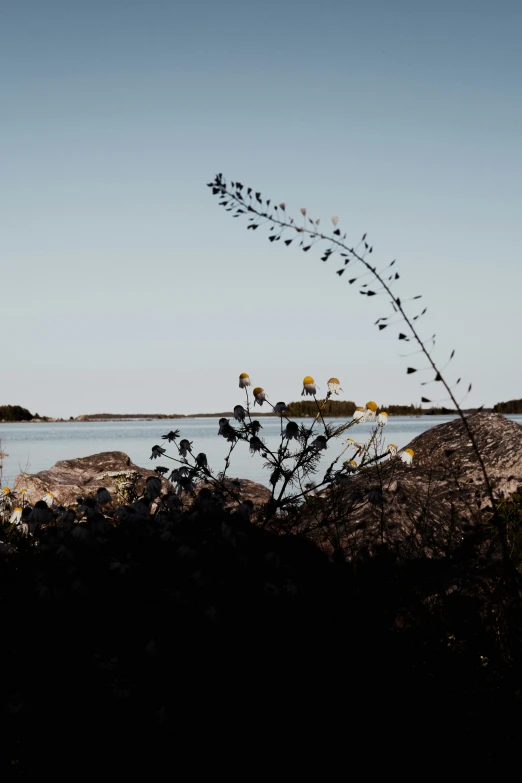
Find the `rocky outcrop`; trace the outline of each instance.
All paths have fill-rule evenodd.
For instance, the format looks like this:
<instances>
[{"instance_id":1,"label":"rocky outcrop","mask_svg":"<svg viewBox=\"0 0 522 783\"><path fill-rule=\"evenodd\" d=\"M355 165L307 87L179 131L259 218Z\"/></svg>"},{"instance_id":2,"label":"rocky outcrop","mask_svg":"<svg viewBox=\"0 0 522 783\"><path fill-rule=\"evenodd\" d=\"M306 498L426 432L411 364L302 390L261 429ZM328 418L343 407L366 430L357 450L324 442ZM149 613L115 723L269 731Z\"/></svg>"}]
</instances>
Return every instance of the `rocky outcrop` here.
<instances>
[{"instance_id":1,"label":"rocky outcrop","mask_svg":"<svg viewBox=\"0 0 522 783\"><path fill-rule=\"evenodd\" d=\"M142 493L148 476L158 476L154 471L139 467L132 462L129 456L122 452L115 451L95 454L87 457L57 462L51 469L32 474L21 473L15 481L15 492L25 487L28 491L29 502L33 504L47 492L52 492L58 504L66 506L76 503L78 497L94 496L100 487L106 488L118 500L118 486L116 480L117 475L137 473L141 476L137 483L137 490ZM172 486L163 478L162 483L166 492Z\"/></svg>"},{"instance_id":2,"label":"rocky outcrop","mask_svg":"<svg viewBox=\"0 0 522 783\"><path fill-rule=\"evenodd\" d=\"M119 485L117 477L123 475L140 474L135 487L139 495L144 491L146 479L151 476L157 476L156 471L136 466L127 454L117 451L100 453L83 458L59 461L50 469L34 474L21 473L17 478L14 489L18 491L23 488L27 488L29 502L33 504L49 491L53 493L58 504L66 506L76 503L78 497L94 496L100 487L108 489L116 502L124 502L124 498L118 494ZM249 501L256 507L265 504L270 497L270 491L264 486L245 479L229 479L226 484L240 502ZM214 490L213 483L201 482L195 486L194 496L198 496L202 489ZM162 489L164 493L173 492L175 487L162 477Z\"/></svg>"},{"instance_id":3,"label":"rocky outcrop","mask_svg":"<svg viewBox=\"0 0 522 783\"><path fill-rule=\"evenodd\" d=\"M415 452L413 464L407 467L397 456L380 465L364 471L343 483L332 487L312 500L293 528L294 532L304 533L330 554L337 553L347 559L360 556L362 552L373 554L383 546L391 549L401 557L440 556L450 554L472 529L488 520L490 502L480 464L463 423L458 419L435 427L415 438L409 445ZM495 497L509 497L522 483L522 428L514 422L494 413L478 413L469 417L468 422L483 458Z\"/></svg>"}]
</instances>

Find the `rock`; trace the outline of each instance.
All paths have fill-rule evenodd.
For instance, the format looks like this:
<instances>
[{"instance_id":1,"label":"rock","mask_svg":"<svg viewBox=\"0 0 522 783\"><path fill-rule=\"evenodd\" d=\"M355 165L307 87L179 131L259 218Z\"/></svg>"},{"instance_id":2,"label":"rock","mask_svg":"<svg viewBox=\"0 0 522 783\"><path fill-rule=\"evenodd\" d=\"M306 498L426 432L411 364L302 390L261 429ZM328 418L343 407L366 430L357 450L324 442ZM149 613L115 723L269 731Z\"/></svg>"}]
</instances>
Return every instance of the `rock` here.
<instances>
[{"instance_id":1,"label":"rock","mask_svg":"<svg viewBox=\"0 0 522 783\"><path fill-rule=\"evenodd\" d=\"M142 493L148 476L158 476L154 471L139 467L132 462L129 456L121 451L99 453L83 458L59 461L51 469L34 474L20 474L15 481L15 491L24 487L28 489L29 501L34 504L48 491L53 493L58 504L66 506L75 503L78 496L93 496L100 487L105 487L113 496L115 502L124 502L119 494L115 478L118 474L137 472L141 477L137 484L138 491ZM165 492L173 486L162 477L162 485Z\"/></svg>"},{"instance_id":2,"label":"rock","mask_svg":"<svg viewBox=\"0 0 522 783\"><path fill-rule=\"evenodd\" d=\"M27 488L29 496L29 502L33 504L49 491L53 493L58 504L66 506L76 503L76 497L94 495L101 486L108 489L116 503L125 501L118 493L116 475L138 473L141 477L137 483L137 492L142 494L147 477L158 475L153 470L140 467L134 464L128 455L122 452L104 452L83 458L59 461L51 469L34 474L20 474L15 481L14 491ZM266 503L270 497L270 492L267 487L245 479L228 479L226 484L237 496L240 501L251 501L254 507L258 507ZM195 486L194 495L196 498L203 488L214 489L214 483L200 482ZM164 493L175 490L173 485L162 476L162 488ZM184 501L189 497L184 493ZM227 501L227 506L232 504Z\"/></svg>"},{"instance_id":3,"label":"rock","mask_svg":"<svg viewBox=\"0 0 522 783\"><path fill-rule=\"evenodd\" d=\"M313 499L294 527L294 532L304 533L331 555L338 554L349 560L365 552L371 555L384 546L391 549L400 557L435 557L449 554L476 525L487 520L490 503L479 461L461 419L457 419L437 426L415 438L408 446L414 450L413 465L407 466L397 457L355 475L344 484L333 486ZM479 412L469 417L468 422L481 452L495 497L509 497L522 483L522 427L499 414Z\"/></svg>"}]
</instances>

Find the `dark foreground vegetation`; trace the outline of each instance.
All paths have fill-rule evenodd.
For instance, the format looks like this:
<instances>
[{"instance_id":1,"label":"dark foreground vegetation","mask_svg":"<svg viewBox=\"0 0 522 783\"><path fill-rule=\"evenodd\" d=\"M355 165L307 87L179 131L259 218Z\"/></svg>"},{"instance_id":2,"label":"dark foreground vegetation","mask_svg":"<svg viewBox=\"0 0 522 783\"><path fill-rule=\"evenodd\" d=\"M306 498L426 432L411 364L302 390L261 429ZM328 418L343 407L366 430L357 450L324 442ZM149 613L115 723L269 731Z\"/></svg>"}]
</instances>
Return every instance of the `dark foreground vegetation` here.
<instances>
[{"instance_id":1,"label":"dark foreground vegetation","mask_svg":"<svg viewBox=\"0 0 522 783\"><path fill-rule=\"evenodd\" d=\"M61 776L155 774L161 767L168 776L210 774L250 780L269 773L272 778L329 780L360 769L371 775L388 771L409 780L444 767L445 774L503 768L519 758L522 646L521 605L516 553L509 569L498 554L497 529L483 527L472 532L441 559L399 560L387 549L371 559L362 551L351 563L329 561L311 542L297 536L272 534L248 522L248 514L223 509L220 498L205 491L192 508L153 515L128 512L116 523L93 507L80 525L65 516L30 537L10 538L18 550L0 559L0 594L3 630L0 657L3 684L0 695L2 772L21 779ZM506 512L516 537L522 514L519 495Z\"/></svg>"}]
</instances>

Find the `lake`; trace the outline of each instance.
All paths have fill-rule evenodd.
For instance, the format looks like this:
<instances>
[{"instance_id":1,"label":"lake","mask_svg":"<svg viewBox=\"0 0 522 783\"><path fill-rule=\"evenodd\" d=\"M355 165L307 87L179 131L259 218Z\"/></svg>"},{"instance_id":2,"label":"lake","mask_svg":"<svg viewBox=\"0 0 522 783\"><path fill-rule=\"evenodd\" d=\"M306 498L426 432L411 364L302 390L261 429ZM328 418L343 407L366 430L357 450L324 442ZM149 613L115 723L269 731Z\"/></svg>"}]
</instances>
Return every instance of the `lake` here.
<instances>
[{"instance_id":1,"label":"lake","mask_svg":"<svg viewBox=\"0 0 522 783\"><path fill-rule=\"evenodd\" d=\"M3 463L3 486L12 486L17 475L22 471L33 473L52 467L58 460L74 459L105 451L123 451L139 466L151 468L161 464L175 466L168 459L150 461L152 445L159 444L168 447L161 435L178 428L182 437L193 441L193 453L206 452L211 470L217 472L223 468L223 463L229 445L222 437L218 437L218 418L189 418L180 420L146 420L102 422L25 423L0 423L0 449L8 454ZM391 417L384 431L386 443L395 443L399 449L405 447L415 437L433 426L451 420L450 416L400 417ZM259 454L251 455L246 443L239 443L233 453L229 475L268 484L268 473L262 467L264 461ZM280 428L279 418L261 418L262 428L261 435L269 448L277 447ZM350 436L360 441L366 441L374 425L369 422L355 425L340 441ZM322 457L321 466L326 467L340 451L343 445L330 446ZM508 417L522 424L522 415ZM311 425L311 419L295 419ZM331 419L332 422L342 423L343 419ZM319 425L316 432L322 433ZM167 448L167 453L176 454Z\"/></svg>"}]
</instances>

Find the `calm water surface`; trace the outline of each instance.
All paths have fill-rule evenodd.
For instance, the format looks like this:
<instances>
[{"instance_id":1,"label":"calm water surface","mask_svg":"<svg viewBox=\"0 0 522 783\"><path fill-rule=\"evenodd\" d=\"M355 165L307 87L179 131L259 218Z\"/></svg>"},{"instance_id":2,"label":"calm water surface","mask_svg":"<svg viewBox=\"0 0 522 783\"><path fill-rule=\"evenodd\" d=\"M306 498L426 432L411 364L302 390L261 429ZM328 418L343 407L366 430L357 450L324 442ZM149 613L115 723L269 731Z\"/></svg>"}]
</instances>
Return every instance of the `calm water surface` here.
<instances>
[{"instance_id":1,"label":"calm water surface","mask_svg":"<svg viewBox=\"0 0 522 783\"><path fill-rule=\"evenodd\" d=\"M52 467L58 460L73 459L105 451L122 451L129 455L136 465L151 468L159 464L174 465L168 459L150 461L151 447L156 444L165 445L160 436L172 429L179 429L182 437L193 441L193 453L206 452L212 471L221 471L228 446L224 439L218 436L218 418L192 418L180 420L148 420L107 422L19 423L0 423L1 449L8 454L3 463L3 484L11 487L17 475L22 471L33 473ZM448 421L451 417L390 417L389 424L384 428L385 441L403 448L416 436L435 425ZM259 454L250 455L247 444L239 443L233 453L230 475L268 484L268 473L262 469L263 460ZM277 418L266 418L261 420L263 428L260 433L269 448L278 447L280 426ZM366 440L374 425L363 423L353 427L347 435L361 441ZM343 445L337 444L328 449L321 460L325 467L336 457ZM509 416L514 420L522 425L522 416ZM301 421L311 424L310 418ZM332 420L342 424L342 419ZM174 456L174 451L166 451Z\"/></svg>"}]
</instances>

